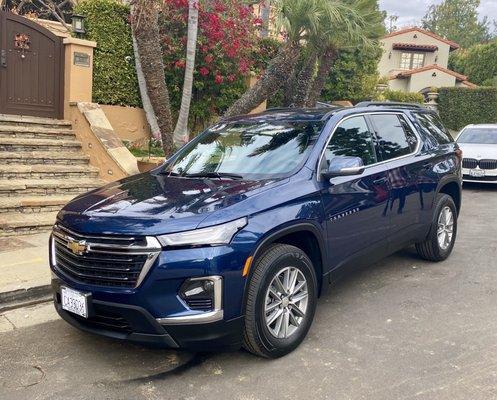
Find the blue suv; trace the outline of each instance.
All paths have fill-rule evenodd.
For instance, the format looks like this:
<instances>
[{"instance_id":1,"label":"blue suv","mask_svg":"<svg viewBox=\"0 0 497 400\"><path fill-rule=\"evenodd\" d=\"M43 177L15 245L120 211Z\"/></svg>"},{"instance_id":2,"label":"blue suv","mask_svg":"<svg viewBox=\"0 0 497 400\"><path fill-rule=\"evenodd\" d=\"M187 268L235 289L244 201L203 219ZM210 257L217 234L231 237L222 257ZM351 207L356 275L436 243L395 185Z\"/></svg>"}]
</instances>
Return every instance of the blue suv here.
<instances>
[{"instance_id":1,"label":"blue suv","mask_svg":"<svg viewBox=\"0 0 497 400\"><path fill-rule=\"evenodd\" d=\"M188 143L160 167L150 172L129 177L74 199L59 213L51 238L51 265L55 307L62 318L81 330L120 339L169 347L196 350L237 349L242 346L257 355L273 358L287 354L302 342L312 323L318 297L345 272L373 262L413 244L422 258L439 262L449 257L454 245L461 202L461 152L434 112L419 106L402 104L362 103L353 108L275 109L261 114L237 117L219 122Z\"/></svg>"}]
</instances>

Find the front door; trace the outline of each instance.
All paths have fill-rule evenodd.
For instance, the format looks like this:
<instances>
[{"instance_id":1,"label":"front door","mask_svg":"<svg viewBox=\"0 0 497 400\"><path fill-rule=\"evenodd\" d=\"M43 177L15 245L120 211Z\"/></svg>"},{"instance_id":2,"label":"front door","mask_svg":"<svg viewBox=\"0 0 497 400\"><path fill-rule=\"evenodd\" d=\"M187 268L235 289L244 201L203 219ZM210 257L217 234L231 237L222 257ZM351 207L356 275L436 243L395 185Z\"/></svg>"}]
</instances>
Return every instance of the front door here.
<instances>
[{"instance_id":1,"label":"front door","mask_svg":"<svg viewBox=\"0 0 497 400\"><path fill-rule=\"evenodd\" d=\"M26 18L7 12L0 12L0 113L5 114L26 115L53 118L62 118L62 97L63 53L62 39L58 37L40 25Z\"/></svg>"},{"instance_id":2,"label":"front door","mask_svg":"<svg viewBox=\"0 0 497 400\"><path fill-rule=\"evenodd\" d=\"M345 119L339 123L325 150L321 168L325 170L333 156L352 156L361 157L366 168L364 173L358 176L342 177L333 178L329 181L321 181L322 187L321 191L326 221L328 250L331 257L332 270L339 267L348 261L365 254L376 245L382 244L387 251L388 246L387 239L389 231L388 208L388 201L390 193L388 183L388 177L382 165L376 165L378 160L374 136L363 116L354 116Z\"/></svg>"}]
</instances>

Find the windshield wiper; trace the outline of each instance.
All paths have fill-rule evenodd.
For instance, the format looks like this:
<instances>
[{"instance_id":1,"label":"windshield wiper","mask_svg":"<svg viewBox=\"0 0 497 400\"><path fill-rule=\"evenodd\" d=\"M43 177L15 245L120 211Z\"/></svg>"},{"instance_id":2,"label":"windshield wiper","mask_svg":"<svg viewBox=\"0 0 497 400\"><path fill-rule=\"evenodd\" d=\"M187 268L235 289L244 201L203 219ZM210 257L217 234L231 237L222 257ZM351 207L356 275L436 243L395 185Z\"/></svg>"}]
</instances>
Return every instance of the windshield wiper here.
<instances>
[{"instance_id":1,"label":"windshield wiper","mask_svg":"<svg viewBox=\"0 0 497 400\"><path fill-rule=\"evenodd\" d=\"M226 178L230 179L239 180L243 179L243 176L241 175L229 173L215 172L199 172L201 173L186 174L182 175L185 177L192 178L203 178L201 177L210 178L217 178L219 179Z\"/></svg>"}]
</instances>

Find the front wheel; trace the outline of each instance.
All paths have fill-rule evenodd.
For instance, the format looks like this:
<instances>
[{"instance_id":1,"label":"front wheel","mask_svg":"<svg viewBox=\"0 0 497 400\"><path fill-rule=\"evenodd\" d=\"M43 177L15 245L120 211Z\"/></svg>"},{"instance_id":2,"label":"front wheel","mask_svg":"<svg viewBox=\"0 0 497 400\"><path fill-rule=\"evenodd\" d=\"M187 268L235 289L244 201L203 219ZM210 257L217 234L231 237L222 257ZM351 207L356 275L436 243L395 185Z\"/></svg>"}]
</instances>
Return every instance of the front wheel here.
<instances>
[{"instance_id":1,"label":"front wheel","mask_svg":"<svg viewBox=\"0 0 497 400\"><path fill-rule=\"evenodd\" d=\"M457 231L457 210L454 202L452 198L446 194L438 195L435 208L434 217L429 235L425 241L420 243L416 244L416 248L419 255L426 260L438 262L447 259L451 253L455 243Z\"/></svg>"},{"instance_id":2,"label":"front wheel","mask_svg":"<svg viewBox=\"0 0 497 400\"><path fill-rule=\"evenodd\" d=\"M314 268L308 256L299 248L283 244L275 244L266 250L255 266L248 287L245 315L244 346L247 350L257 355L269 358L276 358L287 354L296 348L305 337L312 323L317 303L317 281Z\"/></svg>"}]
</instances>

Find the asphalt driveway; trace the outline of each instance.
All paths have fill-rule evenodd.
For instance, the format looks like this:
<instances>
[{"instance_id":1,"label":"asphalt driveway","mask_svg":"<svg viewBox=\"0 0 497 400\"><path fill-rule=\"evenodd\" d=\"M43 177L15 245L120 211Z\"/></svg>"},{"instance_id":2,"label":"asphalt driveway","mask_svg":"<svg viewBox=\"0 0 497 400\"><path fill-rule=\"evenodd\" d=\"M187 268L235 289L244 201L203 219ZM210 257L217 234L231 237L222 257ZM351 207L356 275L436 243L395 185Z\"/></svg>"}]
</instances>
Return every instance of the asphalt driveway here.
<instances>
[{"instance_id":1,"label":"asphalt driveway","mask_svg":"<svg viewBox=\"0 0 497 400\"><path fill-rule=\"evenodd\" d=\"M412 249L403 251L342 281L320 301L313 327L303 345L290 355L274 361L259 359L243 351L220 354L199 354L142 348L81 333L59 320L16 329L0 334L0 398L4 400L17 399L278 399L376 399L380 400L421 399L497 399L497 187L469 186L465 188L457 243L451 259L438 265L420 260Z\"/></svg>"}]
</instances>

